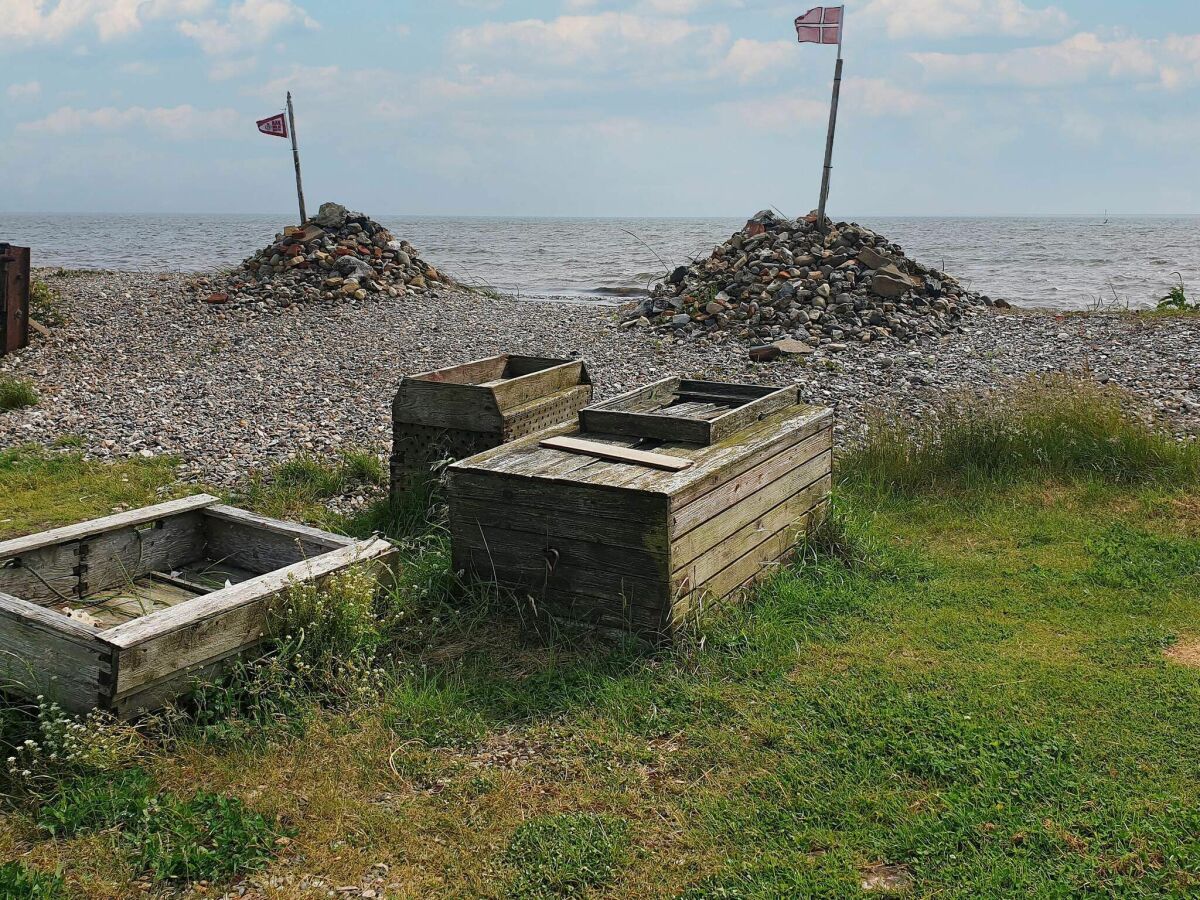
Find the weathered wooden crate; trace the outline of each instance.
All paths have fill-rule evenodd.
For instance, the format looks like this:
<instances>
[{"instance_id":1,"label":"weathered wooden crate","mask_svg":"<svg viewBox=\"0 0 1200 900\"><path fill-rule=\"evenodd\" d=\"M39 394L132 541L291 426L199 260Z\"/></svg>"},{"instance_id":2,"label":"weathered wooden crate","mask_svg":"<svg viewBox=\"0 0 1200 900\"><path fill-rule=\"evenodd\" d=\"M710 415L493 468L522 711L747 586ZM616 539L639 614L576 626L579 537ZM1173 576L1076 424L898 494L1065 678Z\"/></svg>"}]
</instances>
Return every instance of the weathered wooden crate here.
<instances>
[{"instance_id":1,"label":"weathered wooden crate","mask_svg":"<svg viewBox=\"0 0 1200 900\"><path fill-rule=\"evenodd\" d=\"M831 489L833 412L801 403L796 388L781 389L670 379L582 411L579 422L462 460L449 468L448 483L454 566L477 577L526 594L573 619L655 634L674 632L706 603L724 599L774 567L825 514Z\"/></svg>"},{"instance_id":2,"label":"weathered wooden crate","mask_svg":"<svg viewBox=\"0 0 1200 900\"><path fill-rule=\"evenodd\" d=\"M215 497L199 495L0 543L0 688L24 696L44 695L72 711L106 708L126 717L160 706L187 687L192 677L258 643L263 637L269 601L292 583L319 579L359 563L378 567L381 575L395 549L381 538L358 541L299 525L272 520L223 505Z\"/></svg>"},{"instance_id":3,"label":"weathered wooden crate","mask_svg":"<svg viewBox=\"0 0 1200 900\"><path fill-rule=\"evenodd\" d=\"M441 462L463 458L574 419L577 411L592 401L592 384L583 362L512 355L499 355L423 374L403 378L393 404L393 449L390 477L394 494L409 490L415 483L429 478L431 470Z\"/></svg>"}]
</instances>

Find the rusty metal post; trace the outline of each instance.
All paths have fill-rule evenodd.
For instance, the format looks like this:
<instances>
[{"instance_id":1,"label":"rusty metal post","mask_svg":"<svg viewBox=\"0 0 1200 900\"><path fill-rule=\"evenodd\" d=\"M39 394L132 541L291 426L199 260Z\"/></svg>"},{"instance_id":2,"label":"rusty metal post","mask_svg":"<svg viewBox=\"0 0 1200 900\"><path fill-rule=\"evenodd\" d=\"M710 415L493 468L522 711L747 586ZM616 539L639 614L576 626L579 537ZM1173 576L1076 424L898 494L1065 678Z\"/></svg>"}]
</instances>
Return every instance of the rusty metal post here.
<instances>
[{"instance_id":1,"label":"rusty metal post","mask_svg":"<svg viewBox=\"0 0 1200 900\"><path fill-rule=\"evenodd\" d=\"M0 242L0 355L23 348L28 344L29 320L30 266L31 255L29 248L15 246Z\"/></svg>"}]
</instances>

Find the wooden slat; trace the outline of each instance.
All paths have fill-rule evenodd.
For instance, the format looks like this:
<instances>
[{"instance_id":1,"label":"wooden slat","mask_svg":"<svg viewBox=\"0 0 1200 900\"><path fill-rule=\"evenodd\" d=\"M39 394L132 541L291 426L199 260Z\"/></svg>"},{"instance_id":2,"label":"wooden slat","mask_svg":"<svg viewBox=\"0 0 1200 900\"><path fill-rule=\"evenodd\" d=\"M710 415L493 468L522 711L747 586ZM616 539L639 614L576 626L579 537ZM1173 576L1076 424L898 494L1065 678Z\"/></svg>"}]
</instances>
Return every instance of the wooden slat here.
<instances>
[{"instance_id":1,"label":"wooden slat","mask_svg":"<svg viewBox=\"0 0 1200 900\"><path fill-rule=\"evenodd\" d=\"M679 595L672 618L673 624L680 624L701 600L717 602L775 572L781 563L790 557L805 534L825 513L826 507L820 506L759 544L700 586L692 585L685 572L681 574L676 586Z\"/></svg>"},{"instance_id":2,"label":"wooden slat","mask_svg":"<svg viewBox=\"0 0 1200 900\"><path fill-rule=\"evenodd\" d=\"M206 494L199 495L117 514L36 534L0 542L0 559L16 557L34 550L88 538L103 533L137 526L211 506L220 503L219 499Z\"/></svg>"},{"instance_id":3,"label":"wooden slat","mask_svg":"<svg viewBox=\"0 0 1200 900\"><path fill-rule=\"evenodd\" d=\"M798 388L794 386L775 391L738 407L710 421L711 433L710 442L714 443L731 438L752 424L767 418L776 413L798 404Z\"/></svg>"},{"instance_id":4,"label":"wooden slat","mask_svg":"<svg viewBox=\"0 0 1200 900\"><path fill-rule=\"evenodd\" d=\"M407 378L402 381L392 406L393 421L450 429L485 432L499 432L502 428L502 418L493 390L474 384L442 383Z\"/></svg>"},{"instance_id":5,"label":"wooden slat","mask_svg":"<svg viewBox=\"0 0 1200 900\"><path fill-rule=\"evenodd\" d=\"M206 555L219 563L227 563L258 573L270 572L352 544L354 540L305 526L269 519L229 507L220 506L205 511L204 532L207 540Z\"/></svg>"},{"instance_id":6,"label":"wooden slat","mask_svg":"<svg viewBox=\"0 0 1200 900\"><path fill-rule=\"evenodd\" d=\"M671 523L673 541L678 538L777 479L795 466L798 461L807 461L832 450L832 430L826 429L801 442L793 452L781 453L767 459L748 471L730 480L690 503L673 509Z\"/></svg>"},{"instance_id":7,"label":"wooden slat","mask_svg":"<svg viewBox=\"0 0 1200 900\"><path fill-rule=\"evenodd\" d=\"M732 537L746 525L766 514L780 503L795 495L807 494L813 488L819 496L813 498L812 505L827 497L832 487L831 463L833 455L827 451L818 456L800 464L742 499L703 521L700 525L673 540L671 547L672 565L677 570L689 564L699 556Z\"/></svg>"},{"instance_id":8,"label":"wooden slat","mask_svg":"<svg viewBox=\"0 0 1200 900\"><path fill-rule=\"evenodd\" d=\"M112 672L113 650L95 631L58 613L0 592L0 689L29 698L42 694L60 704L65 710L78 713L90 711L102 703L107 695Z\"/></svg>"},{"instance_id":9,"label":"wooden slat","mask_svg":"<svg viewBox=\"0 0 1200 900\"><path fill-rule=\"evenodd\" d=\"M689 562L677 568L674 574L675 578L685 574L693 585L703 585L745 554L752 551L778 532L796 523L805 524L806 516L815 508L827 501L830 478L826 477L805 491L789 496L776 506L766 511L699 555Z\"/></svg>"},{"instance_id":10,"label":"wooden slat","mask_svg":"<svg viewBox=\"0 0 1200 900\"><path fill-rule=\"evenodd\" d=\"M453 509L452 516L455 522L491 527L503 527L532 536L543 537L556 534L586 535L591 539L608 545L652 552L666 555L668 546L664 504L663 513L655 521L644 518L631 520L628 514L598 515L566 505L556 507L534 506L509 501L501 504L456 492L452 497Z\"/></svg>"},{"instance_id":11,"label":"wooden slat","mask_svg":"<svg viewBox=\"0 0 1200 900\"><path fill-rule=\"evenodd\" d=\"M407 377L405 381L423 381L447 384L480 384L502 377L509 363L509 357L505 355L495 355Z\"/></svg>"},{"instance_id":12,"label":"wooden slat","mask_svg":"<svg viewBox=\"0 0 1200 900\"><path fill-rule=\"evenodd\" d=\"M552 437L541 441L542 446L619 462L672 471L678 471L693 466L692 461L666 455L603 444L598 442L564 437Z\"/></svg>"},{"instance_id":13,"label":"wooden slat","mask_svg":"<svg viewBox=\"0 0 1200 900\"><path fill-rule=\"evenodd\" d=\"M231 652L258 642L264 637L266 608L270 599L293 583L317 579L359 563L380 563L394 554L394 547L387 541L373 539L348 546L150 615L102 632L99 637L117 647L119 652L115 698L119 699L189 667L206 664Z\"/></svg>"},{"instance_id":14,"label":"wooden slat","mask_svg":"<svg viewBox=\"0 0 1200 900\"><path fill-rule=\"evenodd\" d=\"M491 389L495 395L500 409L505 412L534 400L552 395L573 387L580 386L583 367L581 360L562 363L493 383Z\"/></svg>"}]
</instances>

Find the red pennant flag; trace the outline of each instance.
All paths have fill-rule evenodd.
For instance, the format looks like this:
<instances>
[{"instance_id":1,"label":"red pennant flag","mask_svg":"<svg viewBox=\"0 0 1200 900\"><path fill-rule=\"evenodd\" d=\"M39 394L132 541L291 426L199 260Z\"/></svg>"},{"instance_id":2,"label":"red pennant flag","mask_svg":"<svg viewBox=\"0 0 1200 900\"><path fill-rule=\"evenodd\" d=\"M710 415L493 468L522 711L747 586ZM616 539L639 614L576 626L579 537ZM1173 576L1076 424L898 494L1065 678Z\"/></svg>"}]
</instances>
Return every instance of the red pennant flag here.
<instances>
[{"instance_id":1,"label":"red pennant flag","mask_svg":"<svg viewBox=\"0 0 1200 900\"><path fill-rule=\"evenodd\" d=\"M288 138L288 132L285 115L281 113L274 116L261 120L256 121L257 127L260 132L267 135Z\"/></svg>"},{"instance_id":2,"label":"red pennant flag","mask_svg":"<svg viewBox=\"0 0 1200 900\"><path fill-rule=\"evenodd\" d=\"M840 43L841 31L843 20L844 7L816 7L795 20L798 38L801 43L812 43L836 45Z\"/></svg>"}]
</instances>

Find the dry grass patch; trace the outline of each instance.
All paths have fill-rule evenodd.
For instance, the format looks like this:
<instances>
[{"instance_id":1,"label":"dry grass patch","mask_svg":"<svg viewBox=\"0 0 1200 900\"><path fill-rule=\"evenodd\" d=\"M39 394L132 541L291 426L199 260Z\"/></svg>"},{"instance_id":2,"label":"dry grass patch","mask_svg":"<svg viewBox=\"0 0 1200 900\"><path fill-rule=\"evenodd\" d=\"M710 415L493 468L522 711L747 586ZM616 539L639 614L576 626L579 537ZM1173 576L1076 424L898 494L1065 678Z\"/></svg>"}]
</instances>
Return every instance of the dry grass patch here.
<instances>
[{"instance_id":1,"label":"dry grass patch","mask_svg":"<svg viewBox=\"0 0 1200 900\"><path fill-rule=\"evenodd\" d=\"M1181 639L1164 651L1165 656L1174 663L1193 668L1200 668L1200 638L1188 637Z\"/></svg>"}]
</instances>

